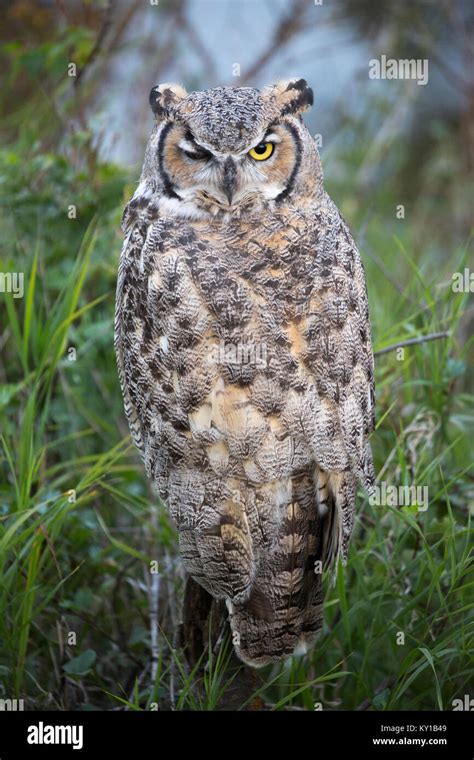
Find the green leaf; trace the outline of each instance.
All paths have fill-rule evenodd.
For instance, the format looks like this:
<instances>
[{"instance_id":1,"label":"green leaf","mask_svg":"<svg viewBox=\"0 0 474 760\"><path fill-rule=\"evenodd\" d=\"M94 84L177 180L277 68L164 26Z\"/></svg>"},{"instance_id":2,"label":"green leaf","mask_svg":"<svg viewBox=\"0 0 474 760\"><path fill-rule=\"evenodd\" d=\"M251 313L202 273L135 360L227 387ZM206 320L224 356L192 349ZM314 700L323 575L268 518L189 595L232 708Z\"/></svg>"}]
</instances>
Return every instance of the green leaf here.
<instances>
[{"instance_id":1,"label":"green leaf","mask_svg":"<svg viewBox=\"0 0 474 760\"><path fill-rule=\"evenodd\" d=\"M94 650L89 649L72 659L62 667L67 674L79 676L87 674L91 668L96 659L96 654Z\"/></svg>"},{"instance_id":2,"label":"green leaf","mask_svg":"<svg viewBox=\"0 0 474 760\"><path fill-rule=\"evenodd\" d=\"M10 402L22 388L24 385L24 381L18 383L12 384L6 384L0 385L0 409L8 405Z\"/></svg>"}]
</instances>

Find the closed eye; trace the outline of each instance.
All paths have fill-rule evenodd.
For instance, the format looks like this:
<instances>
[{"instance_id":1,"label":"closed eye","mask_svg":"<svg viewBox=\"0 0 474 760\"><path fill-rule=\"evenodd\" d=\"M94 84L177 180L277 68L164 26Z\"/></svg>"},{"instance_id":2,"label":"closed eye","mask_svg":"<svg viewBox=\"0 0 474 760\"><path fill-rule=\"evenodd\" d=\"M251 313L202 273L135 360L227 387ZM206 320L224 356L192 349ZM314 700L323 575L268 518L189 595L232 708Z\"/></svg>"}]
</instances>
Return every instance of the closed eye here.
<instances>
[{"instance_id":1,"label":"closed eye","mask_svg":"<svg viewBox=\"0 0 474 760\"><path fill-rule=\"evenodd\" d=\"M212 156L209 152L205 150L200 148L195 149L191 150L182 149L184 154L189 158L195 160L207 160Z\"/></svg>"},{"instance_id":2,"label":"closed eye","mask_svg":"<svg viewBox=\"0 0 474 760\"><path fill-rule=\"evenodd\" d=\"M206 150L197 144L196 143L191 133L188 131L185 136L185 139L180 142L179 146L187 157L193 160L208 160L211 156L210 152Z\"/></svg>"}]
</instances>

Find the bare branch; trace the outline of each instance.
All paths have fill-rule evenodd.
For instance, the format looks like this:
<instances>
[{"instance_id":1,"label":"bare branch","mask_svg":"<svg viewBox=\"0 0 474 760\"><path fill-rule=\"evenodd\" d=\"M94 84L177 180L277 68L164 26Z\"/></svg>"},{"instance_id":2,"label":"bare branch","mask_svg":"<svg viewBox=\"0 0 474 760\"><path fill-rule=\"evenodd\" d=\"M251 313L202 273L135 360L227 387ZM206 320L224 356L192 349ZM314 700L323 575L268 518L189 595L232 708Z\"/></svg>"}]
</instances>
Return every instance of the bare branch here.
<instances>
[{"instance_id":1,"label":"bare branch","mask_svg":"<svg viewBox=\"0 0 474 760\"><path fill-rule=\"evenodd\" d=\"M280 52L282 47L286 45L291 39L303 29L305 23L308 4L306 0L293 0L289 8L287 13L282 15L273 35L268 45L265 49L242 75L240 82L242 84L253 80L274 56L276 54Z\"/></svg>"},{"instance_id":2,"label":"bare branch","mask_svg":"<svg viewBox=\"0 0 474 760\"><path fill-rule=\"evenodd\" d=\"M393 344L374 352L375 357L382 355L395 350L398 348L406 346L420 344L429 341L446 338L451 335L447 332L438 332L410 339Z\"/></svg>"},{"instance_id":3,"label":"bare branch","mask_svg":"<svg viewBox=\"0 0 474 760\"><path fill-rule=\"evenodd\" d=\"M206 72L208 81L218 81L218 76L215 63L210 53L197 33L195 28L191 25L187 16L181 12L180 21L181 30L187 35L189 41L203 65Z\"/></svg>"},{"instance_id":4,"label":"bare branch","mask_svg":"<svg viewBox=\"0 0 474 760\"><path fill-rule=\"evenodd\" d=\"M109 0L105 8L102 23L100 27L96 41L83 67L79 71L76 78L74 80L74 88L78 89L82 81L83 76L89 67L93 64L100 53L106 36L112 24L113 12L113 3Z\"/></svg>"}]
</instances>

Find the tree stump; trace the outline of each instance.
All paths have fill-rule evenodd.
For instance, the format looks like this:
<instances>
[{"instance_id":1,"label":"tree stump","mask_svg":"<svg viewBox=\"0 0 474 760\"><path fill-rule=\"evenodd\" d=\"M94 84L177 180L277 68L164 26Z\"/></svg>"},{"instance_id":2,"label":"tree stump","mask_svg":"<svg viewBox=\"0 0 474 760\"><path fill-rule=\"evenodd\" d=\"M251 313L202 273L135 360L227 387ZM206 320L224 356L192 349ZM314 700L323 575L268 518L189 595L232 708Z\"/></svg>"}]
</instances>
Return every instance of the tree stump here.
<instances>
[{"instance_id":1,"label":"tree stump","mask_svg":"<svg viewBox=\"0 0 474 760\"><path fill-rule=\"evenodd\" d=\"M209 647L212 647L213 657L215 657L219 648L227 637L231 640L231 634L227 609L224 601L215 599L190 576L187 576L184 593L180 639L188 664L192 670L202 657L200 668L203 674L208 661ZM256 670L246 665L237 658L233 646L224 676L225 682L232 678L232 682L226 690L217 708L219 710L262 710L263 702L260 697L251 698L260 685ZM242 707L247 702L246 706Z\"/></svg>"}]
</instances>

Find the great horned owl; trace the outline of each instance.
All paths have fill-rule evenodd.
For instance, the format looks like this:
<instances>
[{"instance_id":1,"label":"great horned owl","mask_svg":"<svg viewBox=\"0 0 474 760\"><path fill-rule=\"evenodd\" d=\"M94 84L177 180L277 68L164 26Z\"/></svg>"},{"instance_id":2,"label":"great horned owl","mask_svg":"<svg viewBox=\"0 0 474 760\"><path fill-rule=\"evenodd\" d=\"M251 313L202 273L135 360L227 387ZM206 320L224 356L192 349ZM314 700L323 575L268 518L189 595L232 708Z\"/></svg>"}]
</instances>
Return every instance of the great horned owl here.
<instances>
[{"instance_id":1,"label":"great horned owl","mask_svg":"<svg viewBox=\"0 0 474 760\"><path fill-rule=\"evenodd\" d=\"M212 595L226 601L236 652L243 661L257 667L308 648L322 627L322 569L347 556L358 481L371 493L375 481L368 437L374 426L374 390L373 357L365 278L357 248L340 213L325 191L318 150L300 115L314 102L311 88L300 78L261 89L225 87L187 94L179 85L163 84L152 89L150 101L156 120L147 148L139 186L125 209L122 226L125 237L118 274L115 344L125 409L134 441L178 529L180 549L188 573Z\"/></svg>"}]
</instances>

